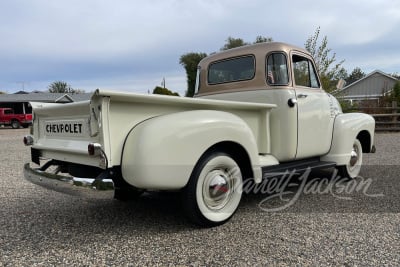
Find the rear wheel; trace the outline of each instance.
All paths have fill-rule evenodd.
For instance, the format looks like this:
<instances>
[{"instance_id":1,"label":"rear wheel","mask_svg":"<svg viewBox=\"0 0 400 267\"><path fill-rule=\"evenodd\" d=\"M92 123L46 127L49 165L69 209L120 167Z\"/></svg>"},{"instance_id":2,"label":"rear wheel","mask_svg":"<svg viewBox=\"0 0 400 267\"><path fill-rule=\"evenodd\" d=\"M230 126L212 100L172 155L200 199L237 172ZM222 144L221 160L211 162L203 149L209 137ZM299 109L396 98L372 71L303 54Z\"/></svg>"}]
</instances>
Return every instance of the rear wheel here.
<instances>
[{"instance_id":1,"label":"rear wheel","mask_svg":"<svg viewBox=\"0 0 400 267\"><path fill-rule=\"evenodd\" d=\"M11 124L11 125L13 129L17 129L20 128L20 122L16 120L13 120Z\"/></svg>"},{"instance_id":2,"label":"rear wheel","mask_svg":"<svg viewBox=\"0 0 400 267\"><path fill-rule=\"evenodd\" d=\"M362 146L359 140L355 139L352 147L351 154L349 161L346 165L340 166L337 167L340 176L353 179L354 178L356 178L359 174L361 169L363 153L362 150Z\"/></svg>"},{"instance_id":3,"label":"rear wheel","mask_svg":"<svg viewBox=\"0 0 400 267\"><path fill-rule=\"evenodd\" d=\"M242 190L242 175L238 164L229 154L218 152L211 152L201 158L195 167L188 183L183 192L183 207L188 218L197 225L210 227L223 224L231 218L237 209L241 200Z\"/></svg>"}]
</instances>

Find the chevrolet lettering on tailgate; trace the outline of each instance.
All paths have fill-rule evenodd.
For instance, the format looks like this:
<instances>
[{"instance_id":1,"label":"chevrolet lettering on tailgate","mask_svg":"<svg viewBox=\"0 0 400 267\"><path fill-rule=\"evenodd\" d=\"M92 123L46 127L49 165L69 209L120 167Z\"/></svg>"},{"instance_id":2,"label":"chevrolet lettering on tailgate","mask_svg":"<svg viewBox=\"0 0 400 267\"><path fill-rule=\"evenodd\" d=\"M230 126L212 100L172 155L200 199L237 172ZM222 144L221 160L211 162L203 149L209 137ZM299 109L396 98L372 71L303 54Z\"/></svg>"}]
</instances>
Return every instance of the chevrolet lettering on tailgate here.
<instances>
[{"instance_id":1,"label":"chevrolet lettering on tailgate","mask_svg":"<svg viewBox=\"0 0 400 267\"><path fill-rule=\"evenodd\" d=\"M83 120L79 120L77 121L50 121L46 122L44 128L44 132L48 135L67 135L80 136L84 134L84 122Z\"/></svg>"}]
</instances>

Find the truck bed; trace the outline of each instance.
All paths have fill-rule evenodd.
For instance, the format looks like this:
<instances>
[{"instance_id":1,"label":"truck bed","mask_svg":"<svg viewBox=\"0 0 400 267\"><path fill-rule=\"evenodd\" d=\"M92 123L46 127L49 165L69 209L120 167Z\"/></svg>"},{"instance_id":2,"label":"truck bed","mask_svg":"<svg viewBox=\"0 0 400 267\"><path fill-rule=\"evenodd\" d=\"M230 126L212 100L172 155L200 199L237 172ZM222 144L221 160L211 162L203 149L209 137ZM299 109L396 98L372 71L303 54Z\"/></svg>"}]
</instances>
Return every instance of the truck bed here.
<instances>
[{"instance_id":1,"label":"truck bed","mask_svg":"<svg viewBox=\"0 0 400 267\"><path fill-rule=\"evenodd\" d=\"M214 110L230 112L241 118L248 124L257 140L260 152L266 153L270 150L269 127L269 109L275 108L275 104L249 103L230 101L199 99L154 95L146 95L123 92L96 90L89 101L67 104L33 104L34 114L34 137L36 141L32 149L39 152L40 157L104 168L107 166L99 166L98 159L88 156L87 148L89 143L99 143L104 149L108 167L120 165L122 152L125 139L128 134L135 126L144 121L158 116L185 111L198 110Z\"/></svg>"}]
</instances>

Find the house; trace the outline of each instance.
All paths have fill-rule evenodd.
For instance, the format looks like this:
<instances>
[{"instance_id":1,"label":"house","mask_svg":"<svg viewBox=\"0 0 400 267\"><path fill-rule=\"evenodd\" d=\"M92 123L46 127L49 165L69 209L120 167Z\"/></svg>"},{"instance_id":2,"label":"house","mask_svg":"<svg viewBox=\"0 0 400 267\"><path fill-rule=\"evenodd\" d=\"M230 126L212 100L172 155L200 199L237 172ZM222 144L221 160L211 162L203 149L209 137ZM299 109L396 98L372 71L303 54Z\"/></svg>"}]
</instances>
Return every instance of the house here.
<instances>
[{"instance_id":1,"label":"house","mask_svg":"<svg viewBox=\"0 0 400 267\"><path fill-rule=\"evenodd\" d=\"M14 94L0 94L0 107L4 107L13 108L15 113L24 114L33 112L29 102L34 102L57 103L64 103L77 102L82 101L89 100L92 94L90 93L69 94L63 93L47 93L43 92L29 93L23 93L19 92Z\"/></svg>"},{"instance_id":2,"label":"house","mask_svg":"<svg viewBox=\"0 0 400 267\"><path fill-rule=\"evenodd\" d=\"M345 87L341 90L336 91L335 94L338 98L350 101L352 105L355 102L370 102L374 103L379 104L379 99L383 96L391 92L396 82L400 82L397 79L381 71L376 70L363 78Z\"/></svg>"}]
</instances>

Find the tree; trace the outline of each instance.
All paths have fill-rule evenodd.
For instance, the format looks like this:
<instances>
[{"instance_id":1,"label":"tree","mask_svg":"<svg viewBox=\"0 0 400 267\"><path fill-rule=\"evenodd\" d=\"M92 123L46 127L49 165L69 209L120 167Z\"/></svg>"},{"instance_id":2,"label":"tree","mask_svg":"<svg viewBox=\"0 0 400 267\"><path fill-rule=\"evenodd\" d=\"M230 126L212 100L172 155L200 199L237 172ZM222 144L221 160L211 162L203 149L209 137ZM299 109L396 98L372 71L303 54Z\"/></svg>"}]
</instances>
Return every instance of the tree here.
<instances>
[{"instance_id":1,"label":"tree","mask_svg":"<svg viewBox=\"0 0 400 267\"><path fill-rule=\"evenodd\" d=\"M205 53L196 53L193 52L182 55L179 62L185 69L187 76L187 80L188 88L186 92L185 96L189 97L193 97L195 89L196 77L197 71L197 67L200 61L208 55Z\"/></svg>"},{"instance_id":2,"label":"tree","mask_svg":"<svg viewBox=\"0 0 400 267\"><path fill-rule=\"evenodd\" d=\"M176 92L173 92L166 88L160 87L161 86L156 86L153 91L153 94L167 95L174 96L178 96L180 95Z\"/></svg>"},{"instance_id":3,"label":"tree","mask_svg":"<svg viewBox=\"0 0 400 267\"><path fill-rule=\"evenodd\" d=\"M244 41L244 40L240 38L227 37L225 45L220 49L222 51L238 47L244 46L250 44L245 42Z\"/></svg>"},{"instance_id":4,"label":"tree","mask_svg":"<svg viewBox=\"0 0 400 267\"><path fill-rule=\"evenodd\" d=\"M397 103L400 103L400 81L399 81L395 83L392 90L389 94L385 94L381 97L380 102L381 105L384 106L390 106L392 105L392 101L397 101Z\"/></svg>"},{"instance_id":5,"label":"tree","mask_svg":"<svg viewBox=\"0 0 400 267\"><path fill-rule=\"evenodd\" d=\"M360 79L364 78L367 75L358 67L357 67L353 69L353 70L346 80L346 84L349 85L359 80Z\"/></svg>"},{"instance_id":6,"label":"tree","mask_svg":"<svg viewBox=\"0 0 400 267\"><path fill-rule=\"evenodd\" d=\"M394 73L392 73L391 76L399 80L400 80L400 74L396 72Z\"/></svg>"},{"instance_id":7,"label":"tree","mask_svg":"<svg viewBox=\"0 0 400 267\"><path fill-rule=\"evenodd\" d=\"M337 81L342 78L345 71L342 65L344 60L337 63L336 58L336 53L332 53L332 50L328 46L328 41L327 36L324 36L320 44L319 42L320 28L319 26L313 35L308 38L305 44L305 48L309 51L315 60L316 66L320 76L323 88L329 92L335 90Z\"/></svg>"},{"instance_id":8,"label":"tree","mask_svg":"<svg viewBox=\"0 0 400 267\"><path fill-rule=\"evenodd\" d=\"M254 44L258 43L273 42L273 38L271 37L257 36L255 41Z\"/></svg>"},{"instance_id":9,"label":"tree","mask_svg":"<svg viewBox=\"0 0 400 267\"><path fill-rule=\"evenodd\" d=\"M49 93L71 93L73 92L73 88L67 83L63 81L56 81L52 83L48 86Z\"/></svg>"},{"instance_id":10,"label":"tree","mask_svg":"<svg viewBox=\"0 0 400 267\"><path fill-rule=\"evenodd\" d=\"M7 94L5 92L1 91L0 90L0 94Z\"/></svg>"},{"instance_id":11,"label":"tree","mask_svg":"<svg viewBox=\"0 0 400 267\"><path fill-rule=\"evenodd\" d=\"M228 37L225 44L220 50L222 51L230 49L247 45L249 45L252 43L245 42L243 39L239 38ZM266 37L259 35L253 43L254 44L260 43L271 42L273 41L272 37Z\"/></svg>"},{"instance_id":12,"label":"tree","mask_svg":"<svg viewBox=\"0 0 400 267\"><path fill-rule=\"evenodd\" d=\"M85 93L85 90L81 89L71 89L73 90L72 93L74 94L78 94Z\"/></svg>"},{"instance_id":13,"label":"tree","mask_svg":"<svg viewBox=\"0 0 400 267\"><path fill-rule=\"evenodd\" d=\"M396 82L391 93L392 99L393 100L398 102L396 103L400 103L400 81L399 81L397 82Z\"/></svg>"},{"instance_id":14,"label":"tree","mask_svg":"<svg viewBox=\"0 0 400 267\"><path fill-rule=\"evenodd\" d=\"M74 89L67 83L63 81L55 81L48 86L48 91L51 93L68 93L73 94L84 93L85 91L81 89Z\"/></svg>"}]
</instances>

